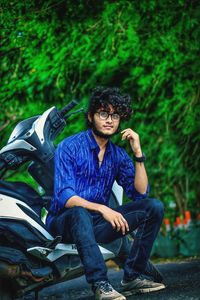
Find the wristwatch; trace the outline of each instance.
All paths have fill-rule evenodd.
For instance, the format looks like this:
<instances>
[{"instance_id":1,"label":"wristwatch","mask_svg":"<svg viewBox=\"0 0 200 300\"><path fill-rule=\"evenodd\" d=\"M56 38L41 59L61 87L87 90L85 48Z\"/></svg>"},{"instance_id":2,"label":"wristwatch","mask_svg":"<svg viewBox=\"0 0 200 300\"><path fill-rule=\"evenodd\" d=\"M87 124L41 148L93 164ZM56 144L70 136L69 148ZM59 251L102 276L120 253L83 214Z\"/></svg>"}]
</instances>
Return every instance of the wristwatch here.
<instances>
[{"instance_id":1,"label":"wristwatch","mask_svg":"<svg viewBox=\"0 0 200 300\"><path fill-rule=\"evenodd\" d=\"M140 162L141 163L145 162L146 158L145 154L143 152L141 157L138 157L134 156L133 158L135 162Z\"/></svg>"}]
</instances>

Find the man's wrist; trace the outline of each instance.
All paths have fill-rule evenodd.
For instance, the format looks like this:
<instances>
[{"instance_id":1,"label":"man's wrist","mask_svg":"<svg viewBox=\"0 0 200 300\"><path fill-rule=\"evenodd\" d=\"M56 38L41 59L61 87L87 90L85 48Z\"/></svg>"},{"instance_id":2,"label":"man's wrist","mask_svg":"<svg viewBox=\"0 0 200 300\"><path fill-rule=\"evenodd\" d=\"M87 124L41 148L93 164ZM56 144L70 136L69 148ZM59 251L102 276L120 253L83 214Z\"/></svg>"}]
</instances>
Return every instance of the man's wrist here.
<instances>
[{"instance_id":1,"label":"man's wrist","mask_svg":"<svg viewBox=\"0 0 200 300\"><path fill-rule=\"evenodd\" d=\"M140 156L136 156L136 154L133 158L133 160L136 162L142 163L145 162L146 158L146 157L143 152L142 154L141 152Z\"/></svg>"},{"instance_id":2,"label":"man's wrist","mask_svg":"<svg viewBox=\"0 0 200 300\"><path fill-rule=\"evenodd\" d=\"M101 214L102 214L104 209L104 205L102 204L97 204L96 207L96 211Z\"/></svg>"},{"instance_id":3,"label":"man's wrist","mask_svg":"<svg viewBox=\"0 0 200 300\"><path fill-rule=\"evenodd\" d=\"M143 156L142 150L138 150L137 152L134 152L134 156L136 157L140 157Z\"/></svg>"}]
</instances>

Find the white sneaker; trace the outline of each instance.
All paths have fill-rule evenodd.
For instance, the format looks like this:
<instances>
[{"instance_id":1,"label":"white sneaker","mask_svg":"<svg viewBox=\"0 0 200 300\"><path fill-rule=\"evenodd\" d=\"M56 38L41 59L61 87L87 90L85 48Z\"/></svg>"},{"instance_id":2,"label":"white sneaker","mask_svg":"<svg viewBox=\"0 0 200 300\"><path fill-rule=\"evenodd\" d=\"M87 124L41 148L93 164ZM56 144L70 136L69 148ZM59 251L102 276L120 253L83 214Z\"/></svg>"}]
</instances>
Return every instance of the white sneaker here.
<instances>
[{"instance_id":1,"label":"white sneaker","mask_svg":"<svg viewBox=\"0 0 200 300\"><path fill-rule=\"evenodd\" d=\"M154 291L158 291L166 288L166 286L162 283L157 283L143 278L137 277L137 278L131 281L126 281L122 280L121 283L122 289L119 291L123 293L123 295L128 296L135 294L141 293L145 293Z\"/></svg>"},{"instance_id":2,"label":"white sneaker","mask_svg":"<svg viewBox=\"0 0 200 300\"><path fill-rule=\"evenodd\" d=\"M116 291L108 281L99 281L101 282L96 282L93 287L93 288L95 295L95 300L126 300L125 296L124 296Z\"/></svg>"}]
</instances>

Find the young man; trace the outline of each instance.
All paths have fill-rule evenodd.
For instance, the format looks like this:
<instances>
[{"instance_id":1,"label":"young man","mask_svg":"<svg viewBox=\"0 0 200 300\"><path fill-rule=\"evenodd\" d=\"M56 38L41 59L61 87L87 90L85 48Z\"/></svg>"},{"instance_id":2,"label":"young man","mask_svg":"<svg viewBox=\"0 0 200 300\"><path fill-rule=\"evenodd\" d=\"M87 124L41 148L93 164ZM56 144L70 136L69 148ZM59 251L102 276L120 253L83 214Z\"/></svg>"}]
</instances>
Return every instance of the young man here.
<instances>
[{"instance_id":1,"label":"young man","mask_svg":"<svg viewBox=\"0 0 200 300\"><path fill-rule=\"evenodd\" d=\"M154 241L156 237L163 219L163 205L159 200L147 198L148 186L148 180L144 164L145 158L142 151L138 134L130 128L121 131L122 139L129 141L135 162L135 166L125 150L113 144L109 139L115 134L119 132L120 121L131 118L130 96L121 94L117 88L96 88L91 95L87 116L89 129L67 138L61 142L56 151L55 158L55 178L54 195L47 219L47 224L53 235L62 235L64 242L72 242L76 244L85 272L86 279L92 286L96 300L114 299L121 300L126 299L123 295L114 290L108 280L106 266L97 243L108 243L133 231L137 228L137 232L131 250L124 267L124 277L121 283L123 294L129 295L138 291L147 292L165 288L164 284L151 281L141 277L146 267ZM113 209L107 207L112 187L115 180L121 185L129 198L133 200L129 203Z\"/></svg>"}]
</instances>

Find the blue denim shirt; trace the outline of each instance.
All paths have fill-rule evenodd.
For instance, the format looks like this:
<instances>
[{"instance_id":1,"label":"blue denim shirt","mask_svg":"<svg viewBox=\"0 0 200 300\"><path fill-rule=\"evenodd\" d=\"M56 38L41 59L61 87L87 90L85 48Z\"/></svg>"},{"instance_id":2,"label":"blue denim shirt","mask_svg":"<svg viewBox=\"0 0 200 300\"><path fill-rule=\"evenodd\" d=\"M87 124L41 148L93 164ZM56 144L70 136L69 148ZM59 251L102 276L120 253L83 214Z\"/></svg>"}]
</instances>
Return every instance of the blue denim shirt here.
<instances>
[{"instance_id":1,"label":"blue denim shirt","mask_svg":"<svg viewBox=\"0 0 200 300\"><path fill-rule=\"evenodd\" d=\"M134 182L135 170L132 160L124 149L117 146L110 141L108 142L101 166L99 168L98 155L100 149L92 133L91 129L86 130L88 131L81 132L65 139L60 143L55 152L55 166L54 189L54 193L47 219L47 225L49 225L54 216L59 214L63 210L68 199L73 196L77 195L89 201L106 205L108 205L109 199L114 181L116 180L118 184L122 186L125 192L130 199L137 200L144 199L147 195L147 193L141 195L135 188L133 182Z\"/></svg>"}]
</instances>

